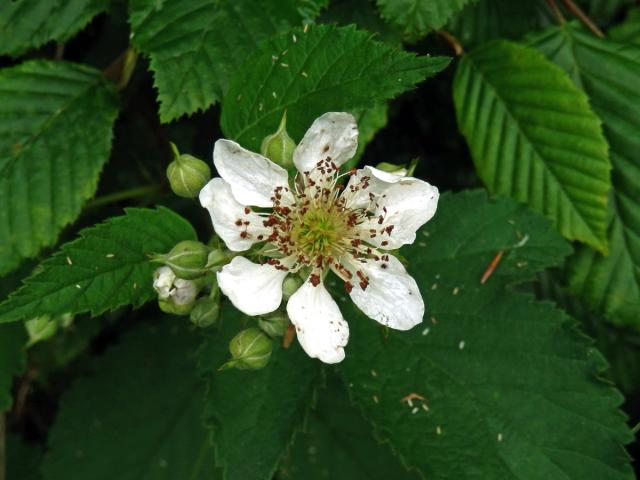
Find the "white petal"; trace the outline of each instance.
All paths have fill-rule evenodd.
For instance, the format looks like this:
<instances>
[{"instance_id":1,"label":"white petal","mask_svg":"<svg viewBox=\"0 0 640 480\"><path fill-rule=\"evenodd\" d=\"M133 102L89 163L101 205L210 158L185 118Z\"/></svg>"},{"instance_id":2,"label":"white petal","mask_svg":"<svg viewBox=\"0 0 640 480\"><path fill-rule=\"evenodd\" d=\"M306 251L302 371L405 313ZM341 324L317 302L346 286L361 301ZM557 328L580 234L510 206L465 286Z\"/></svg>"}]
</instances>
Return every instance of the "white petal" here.
<instances>
[{"instance_id":1,"label":"white petal","mask_svg":"<svg viewBox=\"0 0 640 480\"><path fill-rule=\"evenodd\" d=\"M341 112L328 112L317 118L306 133L294 152L294 163L300 172L311 171L320 161L330 157L332 162L339 166L343 164L354 156L358 143L358 129L356 121L352 114Z\"/></svg>"},{"instance_id":2,"label":"white petal","mask_svg":"<svg viewBox=\"0 0 640 480\"><path fill-rule=\"evenodd\" d=\"M267 264L256 264L241 256L237 256L228 264L223 267L217 274L218 283L221 290L231 301L237 309L250 316L260 315L272 312L278 308L282 299L282 283L287 273Z\"/></svg>"},{"instance_id":3,"label":"white petal","mask_svg":"<svg viewBox=\"0 0 640 480\"><path fill-rule=\"evenodd\" d=\"M287 171L259 154L248 151L233 141L222 139L216 142L214 148L214 164L220 176L230 185L234 196L240 204L264 207L270 207L274 204L271 199L274 195L274 190L278 187L288 188L288 176Z\"/></svg>"},{"instance_id":4,"label":"white petal","mask_svg":"<svg viewBox=\"0 0 640 480\"><path fill-rule=\"evenodd\" d=\"M298 341L307 354L313 358L317 358L326 363L337 363L342 361L345 356L344 348L348 342L349 334L349 329L336 303L322 283L314 286L307 280L291 297L287 304L287 312L291 321L296 328Z\"/></svg>"},{"instance_id":5,"label":"white petal","mask_svg":"<svg viewBox=\"0 0 640 480\"><path fill-rule=\"evenodd\" d=\"M366 167L353 176L345 190L348 206L352 208L368 208L372 214L372 218L359 226L365 233L362 238L368 242L384 249L396 249L404 245L414 243L416 236L416 231L425 223L432 218L436 211L439 195L438 189L424 181L413 177L405 177L380 171L371 167ZM369 186L365 189L356 189L355 194L350 186L358 187L363 176L369 177L368 182ZM375 229L378 233L376 237L370 239L368 233L370 229ZM370 200L369 193L374 194L374 201ZM393 226L389 233L384 230ZM382 223L379 222L382 215Z\"/></svg>"},{"instance_id":6,"label":"white petal","mask_svg":"<svg viewBox=\"0 0 640 480\"><path fill-rule=\"evenodd\" d=\"M176 276L169 266L162 266L154 271L153 278L153 288L157 291L159 299L167 299L171 295L171 291L173 287L174 280L176 280Z\"/></svg>"},{"instance_id":7,"label":"white petal","mask_svg":"<svg viewBox=\"0 0 640 480\"><path fill-rule=\"evenodd\" d=\"M209 211L215 232L225 243L231 251L244 251L248 249L255 243L261 241L257 238L261 235L266 237L270 234L270 230L263 226L263 218L251 210L247 215L245 206L237 202L232 194L230 185L221 178L217 177L206 184L199 194L201 205ZM239 226L235 223L239 220L243 223ZM244 236L242 232L247 232ZM249 225L244 224L248 221Z\"/></svg>"},{"instance_id":8,"label":"white petal","mask_svg":"<svg viewBox=\"0 0 640 480\"><path fill-rule=\"evenodd\" d=\"M406 176L383 171L366 165L363 169L358 169L354 175L352 175L344 191L343 195L347 200L347 205L352 208L366 208L371 203L369 193L376 195L380 195L393 184L407 178ZM364 189L365 181L368 186Z\"/></svg>"},{"instance_id":9,"label":"white petal","mask_svg":"<svg viewBox=\"0 0 640 480\"><path fill-rule=\"evenodd\" d=\"M361 264L361 269L369 279L369 283L366 289L362 290L358 285L354 286L350 295L355 304L368 316L389 327L400 330L408 330L422 322L425 307L423 300L415 280L408 274L400 261L393 256L389 255L389 262L370 261L365 264ZM386 268L382 268L383 264L387 264Z\"/></svg>"},{"instance_id":10,"label":"white petal","mask_svg":"<svg viewBox=\"0 0 640 480\"><path fill-rule=\"evenodd\" d=\"M188 280L180 279L176 279L174 283L174 287L175 287L171 293L171 297L172 297L176 305L186 305L194 302L197 296L198 292L198 288L195 282Z\"/></svg>"}]
</instances>

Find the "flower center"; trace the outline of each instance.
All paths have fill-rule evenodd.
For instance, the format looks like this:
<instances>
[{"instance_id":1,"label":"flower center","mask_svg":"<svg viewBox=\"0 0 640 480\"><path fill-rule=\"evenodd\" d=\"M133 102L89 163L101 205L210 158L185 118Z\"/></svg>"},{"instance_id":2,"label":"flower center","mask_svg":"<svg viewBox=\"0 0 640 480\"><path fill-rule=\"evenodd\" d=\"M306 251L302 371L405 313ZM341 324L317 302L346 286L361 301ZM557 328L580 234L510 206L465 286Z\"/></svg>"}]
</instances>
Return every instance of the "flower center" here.
<instances>
[{"instance_id":1,"label":"flower center","mask_svg":"<svg viewBox=\"0 0 640 480\"><path fill-rule=\"evenodd\" d=\"M311 208L302 215L299 224L295 225L292 230L292 240L302 254L311 258L321 256L326 257L330 255L334 247L346 236L347 230L347 226L343 215L333 208L321 204Z\"/></svg>"}]
</instances>

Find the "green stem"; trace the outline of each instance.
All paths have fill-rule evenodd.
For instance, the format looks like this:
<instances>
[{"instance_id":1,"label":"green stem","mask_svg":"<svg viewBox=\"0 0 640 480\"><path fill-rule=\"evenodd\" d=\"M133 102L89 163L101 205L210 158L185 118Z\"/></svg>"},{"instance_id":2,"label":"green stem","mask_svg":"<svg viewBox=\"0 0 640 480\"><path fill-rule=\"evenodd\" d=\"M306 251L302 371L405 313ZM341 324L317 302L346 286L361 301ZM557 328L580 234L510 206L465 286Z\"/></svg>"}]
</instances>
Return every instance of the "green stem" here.
<instances>
[{"instance_id":1,"label":"green stem","mask_svg":"<svg viewBox=\"0 0 640 480\"><path fill-rule=\"evenodd\" d=\"M567 22L563 15L555 0L547 0L547 2L554 15L558 21L559 24L563 25Z\"/></svg>"},{"instance_id":2,"label":"green stem","mask_svg":"<svg viewBox=\"0 0 640 480\"><path fill-rule=\"evenodd\" d=\"M111 204L124 200L144 197L160 192L163 186L159 185L152 185L140 187L137 187L112 193L96 198L87 202L85 208L89 209Z\"/></svg>"},{"instance_id":3,"label":"green stem","mask_svg":"<svg viewBox=\"0 0 640 480\"><path fill-rule=\"evenodd\" d=\"M640 422L634 427L633 427L631 431L633 435L637 435L640 431Z\"/></svg>"}]
</instances>

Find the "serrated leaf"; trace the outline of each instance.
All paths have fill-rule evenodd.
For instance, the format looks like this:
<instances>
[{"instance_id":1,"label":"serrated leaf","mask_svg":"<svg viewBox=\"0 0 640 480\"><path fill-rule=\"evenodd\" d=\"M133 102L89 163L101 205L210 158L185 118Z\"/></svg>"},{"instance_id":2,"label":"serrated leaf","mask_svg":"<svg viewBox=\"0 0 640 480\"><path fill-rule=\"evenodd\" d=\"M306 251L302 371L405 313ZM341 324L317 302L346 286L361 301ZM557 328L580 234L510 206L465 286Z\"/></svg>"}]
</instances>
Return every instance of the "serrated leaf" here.
<instances>
[{"instance_id":1,"label":"serrated leaf","mask_svg":"<svg viewBox=\"0 0 640 480\"><path fill-rule=\"evenodd\" d=\"M475 0L377 0L382 16L390 22L404 31L409 38L415 39L443 26L450 20L452 16L459 12L468 4Z\"/></svg>"},{"instance_id":2,"label":"serrated leaf","mask_svg":"<svg viewBox=\"0 0 640 480\"><path fill-rule=\"evenodd\" d=\"M0 274L5 273L17 266L22 259L35 256L42 247L54 244L61 229L77 217L85 200L95 193L100 172L110 153L113 123L117 114L117 98L114 91L98 70L70 63L35 60L13 67L0 70L0 206Z\"/></svg>"},{"instance_id":3,"label":"serrated leaf","mask_svg":"<svg viewBox=\"0 0 640 480\"><path fill-rule=\"evenodd\" d=\"M409 332L385 331L346 304L344 312L352 329L346 359L340 366L352 398L374 425L381 438L388 441L407 464L419 468L427 479L565 479L570 478L633 479L629 459L621 446L633 439L619 410L622 395L596 377L605 364L600 354L590 346L588 340L569 326L570 318L549 303L537 302L528 294L509 288L510 284L531 278L536 271L561 261L570 248L543 218L508 199L489 201L484 193L476 191L441 197L437 215L418 235L418 242L403 251L423 292L428 311L424 323ZM498 251L505 252L501 262L484 285L479 280Z\"/></svg>"},{"instance_id":4,"label":"serrated leaf","mask_svg":"<svg viewBox=\"0 0 640 480\"><path fill-rule=\"evenodd\" d=\"M277 479L332 480L416 480L421 477L415 472L408 472L392 454L388 445L380 444L373 436L372 428L355 407L351 405L343 385L331 374L328 383L328 388L318 391L318 404L310 415L303 432L298 433L290 452L280 465Z\"/></svg>"},{"instance_id":5,"label":"serrated leaf","mask_svg":"<svg viewBox=\"0 0 640 480\"><path fill-rule=\"evenodd\" d=\"M382 101L391 99L445 68L450 60L444 57L417 56L373 40L369 34L351 27L337 27L333 25L321 25L273 39L262 52L249 58L235 76L224 99L221 120L221 125L226 136L234 139L250 150L258 151L263 138L276 130L283 113L287 110L287 128L293 139L299 140L315 118L328 111L352 111L371 107Z\"/></svg>"},{"instance_id":6,"label":"serrated leaf","mask_svg":"<svg viewBox=\"0 0 640 480\"><path fill-rule=\"evenodd\" d=\"M587 15L596 22L601 25L605 25L614 20L620 14L622 10L631 6L634 4L634 0L578 0L577 3L583 6Z\"/></svg>"},{"instance_id":7,"label":"serrated leaf","mask_svg":"<svg viewBox=\"0 0 640 480\"><path fill-rule=\"evenodd\" d=\"M621 23L611 28L608 33L610 38L616 42L640 45L640 7L636 7L629 10L624 21Z\"/></svg>"},{"instance_id":8,"label":"serrated leaf","mask_svg":"<svg viewBox=\"0 0 640 480\"><path fill-rule=\"evenodd\" d=\"M283 33L316 15L325 2L321 0L280 0L276 2L268 0L178 0L159 2L155 0L135 0L130 3L130 20L134 45L151 58L151 68L154 73L154 82L159 94L161 121L168 122L186 114L190 114L207 108L222 98L230 78L241 65L247 55L256 49L265 40L278 33Z\"/></svg>"},{"instance_id":9,"label":"serrated leaf","mask_svg":"<svg viewBox=\"0 0 640 480\"><path fill-rule=\"evenodd\" d=\"M0 55L18 56L31 49L39 47L50 41L65 42L79 31L96 15L107 9L109 0L13 0L0 3Z\"/></svg>"},{"instance_id":10,"label":"serrated leaf","mask_svg":"<svg viewBox=\"0 0 640 480\"><path fill-rule=\"evenodd\" d=\"M24 325L20 324L14 324L12 325L0 325L0 412L7 410L11 407L12 402L11 393L11 389L13 378L24 370L26 366L26 347L27 337Z\"/></svg>"},{"instance_id":11,"label":"serrated leaf","mask_svg":"<svg viewBox=\"0 0 640 480\"><path fill-rule=\"evenodd\" d=\"M195 333L189 332L183 319L155 319L150 323L140 325L104 354L87 365L88 371L86 375L76 380L60 400L59 413L49 435L49 448L42 467L43 476L45 480L164 480L186 479L201 480L214 478L213 457L205 429L201 425L204 389L198 377L194 357L199 339Z\"/></svg>"},{"instance_id":12,"label":"serrated leaf","mask_svg":"<svg viewBox=\"0 0 640 480\"><path fill-rule=\"evenodd\" d=\"M152 274L157 265L150 263L148 254L154 252L168 252L178 241L195 239L196 235L192 227L185 219L165 208L153 209L128 209L124 216L110 218L106 222L79 232L81 237L62 246L60 251L42 264L34 274L26 280L24 285L0 305L0 323L25 319L41 314L60 315L66 313L75 314L89 312L95 316L124 305L140 306L156 296L152 287Z\"/></svg>"},{"instance_id":13,"label":"serrated leaf","mask_svg":"<svg viewBox=\"0 0 640 480\"><path fill-rule=\"evenodd\" d=\"M205 412L205 420L210 428L215 450L216 465L224 470L224 480L270 480L282 456L286 453L295 433L302 425L313 402L315 388L320 378L320 365L306 356L298 345L286 350L275 340L274 349L268 365L260 371L218 370L229 358L228 343L230 338L242 329L243 316L226 302L221 319L225 327L222 333L208 337L199 353L200 370L208 385Z\"/></svg>"},{"instance_id":14,"label":"serrated leaf","mask_svg":"<svg viewBox=\"0 0 640 480\"><path fill-rule=\"evenodd\" d=\"M466 48L475 46L496 38L511 39L518 39L526 34L550 23L548 18L549 11L546 5L536 0L521 0L517 2L510 0L478 0L477 2L468 4L460 13L452 18L447 27Z\"/></svg>"},{"instance_id":15,"label":"serrated leaf","mask_svg":"<svg viewBox=\"0 0 640 480\"><path fill-rule=\"evenodd\" d=\"M511 196L550 218L565 237L587 243L602 251L606 251L607 197L611 184L607 144L602 132L600 121L590 108L587 97L560 68L550 62L535 50L506 41L492 41L465 55L459 64L454 83L454 99L459 126L469 145L478 174L491 192Z\"/></svg>"},{"instance_id":16,"label":"serrated leaf","mask_svg":"<svg viewBox=\"0 0 640 480\"><path fill-rule=\"evenodd\" d=\"M582 248L568 261L572 288L590 308L602 313L614 323L640 329L640 233L640 139L637 133L640 128L640 95L635 87L640 84L640 47L619 44L594 37L573 24L563 27L551 28L530 42L565 69L588 94L593 108L603 121L604 131L611 150L613 194L609 203L610 219L608 234L610 249L609 255L605 256L589 248Z\"/></svg>"}]
</instances>

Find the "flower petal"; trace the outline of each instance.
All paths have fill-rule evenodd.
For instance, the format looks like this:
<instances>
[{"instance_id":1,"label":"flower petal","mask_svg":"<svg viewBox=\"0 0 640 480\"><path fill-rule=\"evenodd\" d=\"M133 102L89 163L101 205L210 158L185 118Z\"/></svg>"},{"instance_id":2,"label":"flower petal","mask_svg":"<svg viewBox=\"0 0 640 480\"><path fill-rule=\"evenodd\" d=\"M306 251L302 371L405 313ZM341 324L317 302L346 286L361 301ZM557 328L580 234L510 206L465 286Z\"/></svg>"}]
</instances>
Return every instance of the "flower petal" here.
<instances>
[{"instance_id":1,"label":"flower petal","mask_svg":"<svg viewBox=\"0 0 640 480\"><path fill-rule=\"evenodd\" d=\"M255 243L262 240L258 236L267 237L271 231L264 226L262 217L236 201L233 195L229 184L217 176L207 183L200 192L199 197L201 205L209 211L215 232L225 243L231 251L244 251L248 249ZM240 219L240 225L237 224Z\"/></svg>"},{"instance_id":2,"label":"flower petal","mask_svg":"<svg viewBox=\"0 0 640 480\"><path fill-rule=\"evenodd\" d=\"M215 166L219 174L230 186L236 200L242 204L263 207L270 207L274 204L271 199L274 195L274 190L278 187L288 188L288 176L287 171L259 154L248 151L233 141L222 139L215 143L213 156Z\"/></svg>"},{"instance_id":3,"label":"flower petal","mask_svg":"<svg viewBox=\"0 0 640 480\"><path fill-rule=\"evenodd\" d=\"M368 286L364 290L358 286L354 286L350 296L354 302L366 315L382 324L394 329L407 330L422 322L425 308L422 297L416 282L406 271L401 262L394 256L388 254L388 261L384 262L371 260L364 264L359 264L360 269L368 278Z\"/></svg>"},{"instance_id":4,"label":"flower petal","mask_svg":"<svg viewBox=\"0 0 640 480\"><path fill-rule=\"evenodd\" d=\"M348 342L349 334L349 329L336 303L322 283L315 286L307 280L291 297L287 304L287 312L291 321L296 328L298 341L307 354L313 358L317 358L326 363L337 363L342 361L345 356L344 348Z\"/></svg>"},{"instance_id":5,"label":"flower petal","mask_svg":"<svg viewBox=\"0 0 640 480\"><path fill-rule=\"evenodd\" d=\"M256 264L241 256L237 256L228 264L223 267L217 274L218 283L221 290L231 301L237 309L250 316L260 315L272 312L278 308L282 299L282 283L287 274L286 271L279 270L269 264Z\"/></svg>"},{"instance_id":6,"label":"flower petal","mask_svg":"<svg viewBox=\"0 0 640 480\"><path fill-rule=\"evenodd\" d=\"M339 167L354 156L358 143L358 129L356 121L352 114L341 112L328 112L317 118L306 133L294 152L294 163L300 172L312 171L317 164L328 157Z\"/></svg>"},{"instance_id":7,"label":"flower petal","mask_svg":"<svg viewBox=\"0 0 640 480\"><path fill-rule=\"evenodd\" d=\"M436 211L439 195L438 189L424 181L413 177L406 177L385 172L369 167L365 167L352 177L345 191L347 198L347 205L352 208L368 208L372 214L370 219L359 225L363 232L362 238L368 242L384 249L397 249L404 245L414 243L416 236L416 231L425 223L432 218ZM369 231L375 229L377 234L374 238L370 238ZM363 178L368 180L363 184Z\"/></svg>"}]
</instances>

